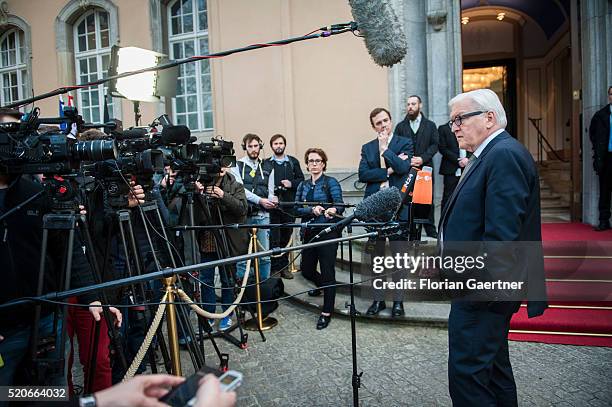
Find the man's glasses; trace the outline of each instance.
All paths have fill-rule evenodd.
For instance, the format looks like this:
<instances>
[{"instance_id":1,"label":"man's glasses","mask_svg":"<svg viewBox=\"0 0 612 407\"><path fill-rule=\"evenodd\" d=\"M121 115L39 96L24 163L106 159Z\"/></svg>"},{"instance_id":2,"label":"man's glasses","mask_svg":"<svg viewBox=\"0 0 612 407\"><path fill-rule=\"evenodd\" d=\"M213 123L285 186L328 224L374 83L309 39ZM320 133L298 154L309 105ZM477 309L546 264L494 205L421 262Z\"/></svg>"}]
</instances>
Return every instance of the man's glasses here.
<instances>
[{"instance_id":1,"label":"man's glasses","mask_svg":"<svg viewBox=\"0 0 612 407\"><path fill-rule=\"evenodd\" d=\"M322 163L324 161L320 159L310 159L306 162L309 164L317 164L317 165Z\"/></svg>"},{"instance_id":2,"label":"man's glasses","mask_svg":"<svg viewBox=\"0 0 612 407\"><path fill-rule=\"evenodd\" d=\"M456 116L456 117L448 122L449 127L453 128L452 127L453 123L454 124L459 128L462 124L463 120L467 118L485 113L487 112L485 111L473 111L475 112L464 113L466 114Z\"/></svg>"}]
</instances>

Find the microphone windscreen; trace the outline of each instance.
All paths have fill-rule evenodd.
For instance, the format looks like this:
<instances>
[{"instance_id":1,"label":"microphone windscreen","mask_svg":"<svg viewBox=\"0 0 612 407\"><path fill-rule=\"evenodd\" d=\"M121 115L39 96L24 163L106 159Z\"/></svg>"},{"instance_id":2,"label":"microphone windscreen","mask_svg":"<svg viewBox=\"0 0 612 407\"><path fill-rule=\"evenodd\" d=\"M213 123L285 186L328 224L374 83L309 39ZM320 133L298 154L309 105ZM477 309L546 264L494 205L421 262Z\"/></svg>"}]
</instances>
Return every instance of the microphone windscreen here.
<instances>
[{"instance_id":1,"label":"microphone windscreen","mask_svg":"<svg viewBox=\"0 0 612 407\"><path fill-rule=\"evenodd\" d=\"M190 139L191 134L189 128L183 125L177 125L173 126L167 126L163 127L161 136L161 140L163 145L180 145L188 143Z\"/></svg>"},{"instance_id":2,"label":"microphone windscreen","mask_svg":"<svg viewBox=\"0 0 612 407\"><path fill-rule=\"evenodd\" d=\"M433 191L432 168L430 167L425 167L417 173L414 189L412 201L415 204L431 205L433 200Z\"/></svg>"},{"instance_id":3,"label":"microphone windscreen","mask_svg":"<svg viewBox=\"0 0 612 407\"><path fill-rule=\"evenodd\" d=\"M407 53L407 43L405 34L389 0L380 0L376 1L368 0L349 0L349 2L354 20L357 24L359 33L364 37L365 45L372 58L377 65L385 67L389 67L401 61Z\"/></svg>"},{"instance_id":4,"label":"microphone windscreen","mask_svg":"<svg viewBox=\"0 0 612 407\"><path fill-rule=\"evenodd\" d=\"M356 218L362 221L367 221L374 220L384 222L391 220L395 214L401 203L401 195L399 191L396 187L381 189L381 190L364 199L363 201L356 205L354 213Z\"/></svg>"},{"instance_id":5,"label":"microphone windscreen","mask_svg":"<svg viewBox=\"0 0 612 407\"><path fill-rule=\"evenodd\" d=\"M145 128L133 128L125 130L121 132L114 132L113 135L116 140L124 140L131 139L142 138L147 136L147 129Z\"/></svg>"}]
</instances>

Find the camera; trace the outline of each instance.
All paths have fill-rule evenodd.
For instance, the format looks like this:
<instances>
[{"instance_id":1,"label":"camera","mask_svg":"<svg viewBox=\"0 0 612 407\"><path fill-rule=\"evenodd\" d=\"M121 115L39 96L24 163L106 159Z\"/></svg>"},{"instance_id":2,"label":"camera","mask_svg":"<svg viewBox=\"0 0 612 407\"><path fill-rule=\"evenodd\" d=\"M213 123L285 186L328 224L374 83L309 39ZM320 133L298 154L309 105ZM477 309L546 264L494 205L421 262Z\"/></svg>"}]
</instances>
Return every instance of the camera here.
<instances>
[{"instance_id":1,"label":"camera","mask_svg":"<svg viewBox=\"0 0 612 407\"><path fill-rule=\"evenodd\" d=\"M235 153L232 142L224 140L220 137L213 137L209 143L187 144L179 148L174 149L171 160L171 165L174 170L178 170L185 174L190 174L198 179L203 183L209 183L213 181L215 176L219 174L222 168L235 166L236 160Z\"/></svg>"}]
</instances>

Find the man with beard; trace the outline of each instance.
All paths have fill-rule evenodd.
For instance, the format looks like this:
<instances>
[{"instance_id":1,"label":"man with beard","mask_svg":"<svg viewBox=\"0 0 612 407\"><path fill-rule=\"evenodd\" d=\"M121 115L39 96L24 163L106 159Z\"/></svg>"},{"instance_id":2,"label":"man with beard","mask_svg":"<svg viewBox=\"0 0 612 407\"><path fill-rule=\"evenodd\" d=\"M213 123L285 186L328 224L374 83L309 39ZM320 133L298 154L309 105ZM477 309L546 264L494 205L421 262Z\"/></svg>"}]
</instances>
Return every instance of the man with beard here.
<instances>
[{"instance_id":1,"label":"man with beard","mask_svg":"<svg viewBox=\"0 0 612 407\"><path fill-rule=\"evenodd\" d=\"M280 134L275 134L270 140L270 146L274 154L269 160L272 166L274 174L274 188L275 196L282 202L294 202L297 187L304 178L299 162L295 157L285 154L286 140L284 136ZM271 247L285 247L288 243L292 234L293 228L275 228L270 231ZM287 279L292 279L293 275L288 269L288 260L287 253L281 256L272 258L271 267L272 272L278 272L280 269L281 277ZM272 224L279 223L290 223L294 222L295 218L291 213L277 209L270 212L270 220Z\"/></svg>"},{"instance_id":2,"label":"man with beard","mask_svg":"<svg viewBox=\"0 0 612 407\"><path fill-rule=\"evenodd\" d=\"M256 225L262 224L266 225L270 223L270 216L269 211L275 208L277 199L274 195L274 172L270 160L263 160L259 157L264 144L258 135L249 133L244 136L241 146L246 153L231 170L237 181L243 184L248 204L248 215L246 223ZM260 246L256 251L269 250L269 229L258 228L257 236ZM260 280L266 280L270 274L270 257L261 257L259 261ZM242 278L246 270L246 262L239 262L237 266L237 277Z\"/></svg>"},{"instance_id":3,"label":"man with beard","mask_svg":"<svg viewBox=\"0 0 612 407\"><path fill-rule=\"evenodd\" d=\"M435 123L425 117L422 113L422 102L420 96L416 95L410 95L407 101L407 114L404 120L396 126L394 134L411 139L414 147L414 155L411 159L411 166L421 168L425 166L433 167L433 157L438 150L439 137ZM425 230L428 236L433 238L437 238L437 234L434 219L434 207L432 206L429 217L429 223L425 225ZM432 183L434 179L432 171Z\"/></svg>"}]
</instances>

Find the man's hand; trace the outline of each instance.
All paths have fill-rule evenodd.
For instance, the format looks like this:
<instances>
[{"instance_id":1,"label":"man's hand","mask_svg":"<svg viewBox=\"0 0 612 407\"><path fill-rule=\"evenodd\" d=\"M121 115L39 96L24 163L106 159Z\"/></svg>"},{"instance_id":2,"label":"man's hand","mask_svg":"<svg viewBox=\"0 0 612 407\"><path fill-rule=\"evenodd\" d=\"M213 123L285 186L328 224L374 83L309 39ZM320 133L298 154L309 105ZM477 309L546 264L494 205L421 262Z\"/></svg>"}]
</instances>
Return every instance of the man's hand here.
<instances>
[{"instance_id":1,"label":"man's hand","mask_svg":"<svg viewBox=\"0 0 612 407\"><path fill-rule=\"evenodd\" d=\"M458 159L458 165L462 168L464 168L467 164L469 160L467 157L462 158Z\"/></svg>"},{"instance_id":2,"label":"man's hand","mask_svg":"<svg viewBox=\"0 0 612 407\"><path fill-rule=\"evenodd\" d=\"M136 185L135 181L130 181L130 185L131 189L130 193L128 195L128 207L134 207L144 203L145 194L142 185Z\"/></svg>"},{"instance_id":3,"label":"man's hand","mask_svg":"<svg viewBox=\"0 0 612 407\"><path fill-rule=\"evenodd\" d=\"M322 208L324 207L317 205L319 206L315 206L312 210L312 213L316 216L320 216L321 214L325 212L325 208Z\"/></svg>"},{"instance_id":4,"label":"man's hand","mask_svg":"<svg viewBox=\"0 0 612 407\"><path fill-rule=\"evenodd\" d=\"M338 210L334 207L332 207L325 210L325 218L330 219L331 219L336 215L337 211Z\"/></svg>"},{"instance_id":5,"label":"man's hand","mask_svg":"<svg viewBox=\"0 0 612 407\"><path fill-rule=\"evenodd\" d=\"M292 185L291 181L287 180L282 180L280 181L282 185L286 188L288 188L288 189L292 187Z\"/></svg>"},{"instance_id":6,"label":"man's hand","mask_svg":"<svg viewBox=\"0 0 612 407\"><path fill-rule=\"evenodd\" d=\"M389 141L389 135L384 132L380 132L382 133L378 133L378 137L379 147L380 154L384 153L387 150Z\"/></svg>"},{"instance_id":7,"label":"man's hand","mask_svg":"<svg viewBox=\"0 0 612 407\"><path fill-rule=\"evenodd\" d=\"M421 157L415 156L411 158L411 166L416 167L418 167L422 165L423 164L423 160Z\"/></svg>"},{"instance_id":8,"label":"man's hand","mask_svg":"<svg viewBox=\"0 0 612 407\"><path fill-rule=\"evenodd\" d=\"M217 377L212 374L208 374L200 380L199 387L196 396L196 402L195 407L233 407L236 403L236 393L233 391L225 392L221 391L220 383Z\"/></svg>"},{"instance_id":9,"label":"man's hand","mask_svg":"<svg viewBox=\"0 0 612 407\"><path fill-rule=\"evenodd\" d=\"M392 167L388 167L390 168L387 168L387 176L389 176L393 174L394 172L393 168Z\"/></svg>"},{"instance_id":10,"label":"man's hand","mask_svg":"<svg viewBox=\"0 0 612 407\"><path fill-rule=\"evenodd\" d=\"M268 209L273 209L276 205L274 202L266 198L261 198L259 203L263 208Z\"/></svg>"},{"instance_id":11,"label":"man's hand","mask_svg":"<svg viewBox=\"0 0 612 407\"><path fill-rule=\"evenodd\" d=\"M151 375L139 375L125 382L116 385L107 389L95 393L96 403L98 407L140 407L166 407L168 406L164 403L157 400L168 393L170 387L175 387L182 383L185 379L181 377L164 374L153 374Z\"/></svg>"},{"instance_id":12,"label":"man's hand","mask_svg":"<svg viewBox=\"0 0 612 407\"><path fill-rule=\"evenodd\" d=\"M410 157L405 153L402 153L398 155L399 158L405 161L406 160Z\"/></svg>"},{"instance_id":13,"label":"man's hand","mask_svg":"<svg viewBox=\"0 0 612 407\"><path fill-rule=\"evenodd\" d=\"M195 181L195 185L196 193L197 193L201 194L204 193L205 188L199 181Z\"/></svg>"},{"instance_id":14,"label":"man's hand","mask_svg":"<svg viewBox=\"0 0 612 407\"><path fill-rule=\"evenodd\" d=\"M4 340L4 336L0 335L0 342L2 342Z\"/></svg>"},{"instance_id":15,"label":"man's hand","mask_svg":"<svg viewBox=\"0 0 612 407\"><path fill-rule=\"evenodd\" d=\"M224 191L220 188L217 186L210 186L206 187L205 193L214 198L217 198L222 199L224 195Z\"/></svg>"},{"instance_id":16,"label":"man's hand","mask_svg":"<svg viewBox=\"0 0 612 407\"><path fill-rule=\"evenodd\" d=\"M95 321L100 321L103 310L101 306L101 301L95 301L88 304L90 305L89 310L93 317ZM122 321L122 316L121 312L117 309L113 307L109 307L109 311L115 316L115 325L120 328Z\"/></svg>"}]
</instances>

